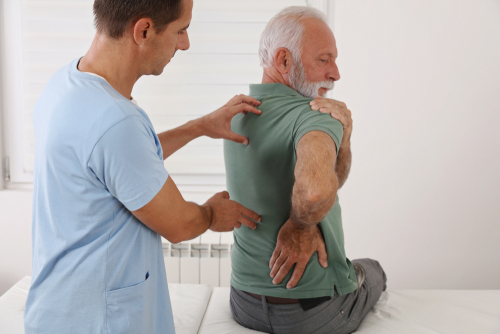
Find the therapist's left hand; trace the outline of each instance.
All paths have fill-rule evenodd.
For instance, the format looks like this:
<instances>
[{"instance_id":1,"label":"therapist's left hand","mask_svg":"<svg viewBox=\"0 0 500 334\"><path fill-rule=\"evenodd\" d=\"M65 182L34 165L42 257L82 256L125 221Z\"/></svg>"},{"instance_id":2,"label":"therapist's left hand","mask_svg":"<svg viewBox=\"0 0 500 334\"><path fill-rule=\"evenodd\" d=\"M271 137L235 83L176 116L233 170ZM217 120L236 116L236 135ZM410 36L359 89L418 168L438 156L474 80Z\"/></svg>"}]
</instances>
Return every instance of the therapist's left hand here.
<instances>
[{"instance_id":1,"label":"therapist's left hand","mask_svg":"<svg viewBox=\"0 0 500 334\"><path fill-rule=\"evenodd\" d=\"M221 138L248 145L248 139L231 131L231 121L236 114L241 113L246 114L247 112L251 112L260 115L262 112L255 107L261 104L261 102L251 97L242 94L234 97L225 105L217 110L199 119L198 120L202 134L215 139Z\"/></svg>"}]
</instances>

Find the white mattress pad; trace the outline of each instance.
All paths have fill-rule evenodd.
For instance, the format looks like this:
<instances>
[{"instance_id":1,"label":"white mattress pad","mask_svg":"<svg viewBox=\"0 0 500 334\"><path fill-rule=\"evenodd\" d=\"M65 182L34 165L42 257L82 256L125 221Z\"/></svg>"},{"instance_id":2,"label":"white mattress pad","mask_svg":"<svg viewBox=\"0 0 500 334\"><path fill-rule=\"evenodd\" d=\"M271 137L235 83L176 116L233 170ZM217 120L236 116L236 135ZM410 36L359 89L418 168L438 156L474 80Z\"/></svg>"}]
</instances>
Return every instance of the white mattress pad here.
<instances>
[{"instance_id":1,"label":"white mattress pad","mask_svg":"<svg viewBox=\"0 0 500 334\"><path fill-rule=\"evenodd\" d=\"M500 290L390 290L383 292L379 301L362 322L355 333L364 334L480 334L500 334ZM215 288L213 293L200 329L199 334L240 334L261 333L241 327L233 318L229 306L230 288Z\"/></svg>"},{"instance_id":2,"label":"white mattress pad","mask_svg":"<svg viewBox=\"0 0 500 334\"><path fill-rule=\"evenodd\" d=\"M379 301L362 322L356 333L365 334L477 334L500 334L500 290L389 290L384 292ZM229 288L215 288L213 293L209 285L187 284L169 284L176 334L239 334L260 333L241 327L232 317L229 306ZM24 333L23 324L23 313L31 278L27 276L17 283L0 298L0 333L17 334Z\"/></svg>"}]
</instances>

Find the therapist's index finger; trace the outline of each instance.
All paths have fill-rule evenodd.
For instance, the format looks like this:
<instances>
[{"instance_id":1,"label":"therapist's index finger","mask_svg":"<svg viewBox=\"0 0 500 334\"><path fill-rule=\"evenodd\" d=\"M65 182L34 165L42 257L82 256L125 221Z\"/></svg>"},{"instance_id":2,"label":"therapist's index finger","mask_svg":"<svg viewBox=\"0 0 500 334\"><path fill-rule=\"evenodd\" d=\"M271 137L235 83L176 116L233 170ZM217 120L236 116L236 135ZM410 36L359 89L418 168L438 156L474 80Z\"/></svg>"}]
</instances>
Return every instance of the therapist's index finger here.
<instances>
[{"instance_id":1,"label":"therapist's index finger","mask_svg":"<svg viewBox=\"0 0 500 334\"><path fill-rule=\"evenodd\" d=\"M257 222L261 222L262 218L258 214L251 210L247 208L240 204L239 205L241 214Z\"/></svg>"},{"instance_id":2,"label":"therapist's index finger","mask_svg":"<svg viewBox=\"0 0 500 334\"><path fill-rule=\"evenodd\" d=\"M261 111L252 105L245 103L240 103L242 104L238 105L236 112L236 114L240 112L251 112L255 114L259 115L263 112Z\"/></svg>"},{"instance_id":3,"label":"therapist's index finger","mask_svg":"<svg viewBox=\"0 0 500 334\"><path fill-rule=\"evenodd\" d=\"M242 94L238 96L238 102L241 103L245 103L250 104L256 106L261 104L262 103L258 100L252 97Z\"/></svg>"}]
</instances>

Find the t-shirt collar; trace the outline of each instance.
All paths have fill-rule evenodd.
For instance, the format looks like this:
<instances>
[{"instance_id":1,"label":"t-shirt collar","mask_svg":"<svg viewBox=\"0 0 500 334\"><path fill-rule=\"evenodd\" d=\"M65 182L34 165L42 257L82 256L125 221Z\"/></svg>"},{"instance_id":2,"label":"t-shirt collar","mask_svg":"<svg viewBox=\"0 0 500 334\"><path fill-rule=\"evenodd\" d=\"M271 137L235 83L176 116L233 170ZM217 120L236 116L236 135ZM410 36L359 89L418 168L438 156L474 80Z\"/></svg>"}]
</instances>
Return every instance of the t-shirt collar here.
<instances>
[{"instance_id":1,"label":"t-shirt collar","mask_svg":"<svg viewBox=\"0 0 500 334\"><path fill-rule=\"evenodd\" d=\"M249 89L251 96L257 96L278 95L301 96L297 91L286 85L281 83L280 83L269 83L265 84L250 84Z\"/></svg>"}]
</instances>

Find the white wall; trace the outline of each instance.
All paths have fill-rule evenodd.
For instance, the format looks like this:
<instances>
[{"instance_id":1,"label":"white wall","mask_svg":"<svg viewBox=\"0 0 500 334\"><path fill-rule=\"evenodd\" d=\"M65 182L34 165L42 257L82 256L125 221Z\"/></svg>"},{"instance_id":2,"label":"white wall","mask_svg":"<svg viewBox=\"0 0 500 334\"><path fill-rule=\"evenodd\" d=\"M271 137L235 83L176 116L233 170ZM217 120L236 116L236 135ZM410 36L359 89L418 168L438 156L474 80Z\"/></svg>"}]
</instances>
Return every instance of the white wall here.
<instances>
[{"instance_id":1,"label":"white wall","mask_svg":"<svg viewBox=\"0 0 500 334\"><path fill-rule=\"evenodd\" d=\"M493 0L466 1L462 0L407 0L351 0L336 2L334 27L339 52L338 63L342 77L335 89L334 97L347 103L353 113L354 127L352 140L353 164L350 178L341 193L347 254L350 258L371 257L379 260L387 272L389 288L466 289L500 289L500 140L500 2Z\"/></svg>"},{"instance_id":2,"label":"white wall","mask_svg":"<svg viewBox=\"0 0 500 334\"><path fill-rule=\"evenodd\" d=\"M387 271L389 289L500 289L500 208L500 140L497 128L500 123L500 93L499 79L500 75L500 2L491 0L470 1L390 0L351 0L336 2L335 32L339 51L339 64L342 77L335 89L334 97L346 102L352 111L354 120L353 145L353 165L351 175L340 195L343 212L347 254L349 258L369 257L378 259ZM31 191L0 191L0 295L22 277L31 273ZM186 199L204 202L209 193L186 194Z\"/></svg>"}]
</instances>

